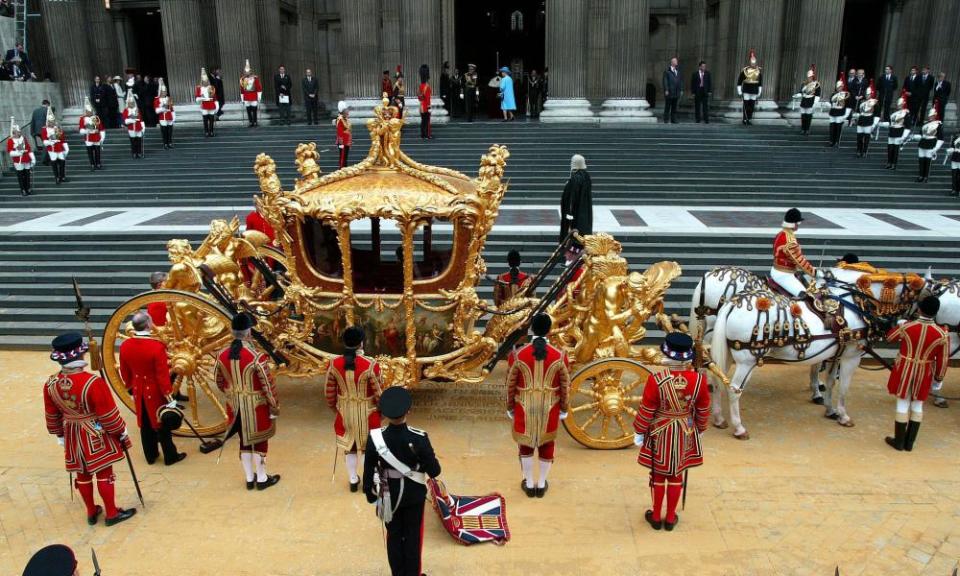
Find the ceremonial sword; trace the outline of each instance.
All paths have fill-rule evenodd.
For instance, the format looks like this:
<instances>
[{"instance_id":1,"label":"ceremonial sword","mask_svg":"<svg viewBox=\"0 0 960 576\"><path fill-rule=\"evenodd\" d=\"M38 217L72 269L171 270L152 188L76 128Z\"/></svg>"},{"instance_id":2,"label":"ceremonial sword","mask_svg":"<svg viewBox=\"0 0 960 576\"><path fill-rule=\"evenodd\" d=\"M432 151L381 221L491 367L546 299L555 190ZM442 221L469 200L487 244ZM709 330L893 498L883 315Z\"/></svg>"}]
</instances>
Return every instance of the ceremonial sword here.
<instances>
[{"instance_id":1,"label":"ceremonial sword","mask_svg":"<svg viewBox=\"0 0 960 576\"><path fill-rule=\"evenodd\" d=\"M94 567L94 572L93 576L101 576L101 571L98 560L95 550L91 547L92 562Z\"/></svg>"},{"instance_id":2,"label":"ceremonial sword","mask_svg":"<svg viewBox=\"0 0 960 576\"><path fill-rule=\"evenodd\" d=\"M96 344L89 322L91 308L84 304L77 279L73 276L72 280L74 293L78 307L75 313L76 317L84 322L86 332L88 340L89 352L91 356L91 368L97 371L102 379L106 382L107 380L103 371L102 361L99 349ZM138 498L145 510L146 508L142 493L128 449L120 441L120 445L127 461L135 487Z\"/></svg>"}]
</instances>

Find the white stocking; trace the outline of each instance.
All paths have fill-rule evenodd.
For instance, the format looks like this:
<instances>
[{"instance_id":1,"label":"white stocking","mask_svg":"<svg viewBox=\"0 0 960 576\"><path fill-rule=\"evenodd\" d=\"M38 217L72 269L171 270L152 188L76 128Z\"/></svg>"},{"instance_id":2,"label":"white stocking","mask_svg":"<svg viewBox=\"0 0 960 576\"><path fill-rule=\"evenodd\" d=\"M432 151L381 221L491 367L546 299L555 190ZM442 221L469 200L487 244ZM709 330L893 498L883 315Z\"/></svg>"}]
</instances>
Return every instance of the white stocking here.
<instances>
[{"instance_id":1,"label":"white stocking","mask_svg":"<svg viewBox=\"0 0 960 576\"><path fill-rule=\"evenodd\" d=\"M547 476L552 465L552 462L548 461L540 460L539 463L539 471L538 488L545 488Z\"/></svg>"},{"instance_id":2,"label":"white stocking","mask_svg":"<svg viewBox=\"0 0 960 576\"><path fill-rule=\"evenodd\" d=\"M923 401L915 400L910 403L910 412L911 410L910 419L911 421L920 422L922 421L923 405Z\"/></svg>"},{"instance_id":3,"label":"white stocking","mask_svg":"<svg viewBox=\"0 0 960 576\"><path fill-rule=\"evenodd\" d=\"M253 454L249 452L241 452L240 456L241 458L241 462L245 475L246 481L251 483L254 479L253 458Z\"/></svg>"},{"instance_id":4,"label":"white stocking","mask_svg":"<svg viewBox=\"0 0 960 576\"><path fill-rule=\"evenodd\" d=\"M265 460L265 456L258 454L254 454L257 470L257 481L261 483L266 482L268 478L267 476Z\"/></svg>"},{"instance_id":5,"label":"white stocking","mask_svg":"<svg viewBox=\"0 0 960 576\"><path fill-rule=\"evenodd\" d=\"M533 456L521 456L520 460L523 477L527 488L531 490L534 486L533 477Z\"/></svg>"},{"instance_id":6,"label":"white stocking","mask_svg":"<svg viewBox=\"0 0 960 576\"><path fill-rule=\"evenodd\" d=\"M346 466L349 476L350 483L356 483L359 479L357 472L358 468L358 453L346 453L345 456Z\"/></svg>"}]
</instances>

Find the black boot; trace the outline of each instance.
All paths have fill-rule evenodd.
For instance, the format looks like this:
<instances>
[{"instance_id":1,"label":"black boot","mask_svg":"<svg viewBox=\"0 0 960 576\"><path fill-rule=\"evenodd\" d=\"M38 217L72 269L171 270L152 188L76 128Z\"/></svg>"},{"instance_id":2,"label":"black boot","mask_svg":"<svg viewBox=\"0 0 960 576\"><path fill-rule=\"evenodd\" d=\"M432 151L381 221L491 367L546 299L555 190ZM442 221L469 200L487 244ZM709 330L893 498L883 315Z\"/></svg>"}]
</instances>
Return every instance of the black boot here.
<instances>
[{"instance_id":1,"label":"black boot","mask_svg":"<svg viewBox=\"0 0 960 576\"><path fill-rule=\"evenodd\" d=\"M893 154L892 169L896 169L898 162L900 150L900 146L894 146L893 149Z\"/></svg>"},{"instance_id":2,"label":"black boot","mask_svg":"<svg viewBox=\"0 0 960 576\"><path fill-rule=\"evenodd\" d=\"M924 183L928 182L929 177L931 170L932 162L932 158L926 158L924 164L924 170L923 181Z\"/></svg>"},{"instance_id":3,"label":"black boot","mask_svg":"<svg viewBox=\"0 0 960 576\"><path fill-rule=\"evenodd\" d=\"M907 426L907 422L901 422L897 421L895 424L895 437L886 437L885 442L890 446L899 451L903 451L905 446L905 442Z\"/></svg>"},{"instance_id":4,"label":"black boot","mask_svg":"<svg viewBox=\"0 0 960 576\"><path fill-rule=\"evenodd\" d=\"M919 421L910 420L907 426L904 445L904 450L908 451L912 451L915 442L920 428L921 422Z\"/></svg>"},{"instance_id":5,"label":"black boot","mask_svg":"<svg viewBox=\"0 0 960 576\"><path fill-rule=\"evenodd\" d=\"M90 165L90 170L93 171L96 169L96 161L94 149L94 146L87 146L86 149Z\"/></svg>"},{"instance_id":6,"label":"black boot","mask_svg":"<svg viewBox=\"0 0 960 576\"><path fill-rule=\"evenodd\" d=\"M866 157L869 147L871 138L870 134L865 134L863 140L863 156Z\"/></svg>"},{"instance_id":7,"label":"black boot","mask_svg":"<svg viewBox=\"0 0 960 576\"><path fill-rule=\"evenodd\" d=\"M67 182L68 180L65 175L65 159L62 159L57 162L59 162L60 178L60 182Z\"/></svg>"},{"instance_id":8,"label":"black boot","mask_svg":"<svg viewBox=\"0 0 960 576\"><path fill-rule=\"evenodd\" d=\"M887 169L891 169L893 166L893 156L895 147L892 145L887 145L887 163L885 167Z\"/></svg>"},{"instance_id":9,"label":"black boot","mask_svg":"<svg viewBox=\"0 0 960 576\"><path fill-rule=\"evenodd\" d=\"M55 183L60 185L59 166L59 160L53 160L50 164L54 177Z\"/></svg>"},{"instance_id":10,"label":"black boot","mask_svg":"<svg viewBox=\"0 0 960 576\"><path fill-rule=\"evenodd\" d=\"M926 158L919 158L918 164L918 175L914 182L920 183L924 181L925 168L925 164Z\"/></svg>"},{"instance_id":11,"label":"black boot","mask_svg":"<svg viewBox=\"0 0 960 576\"><path fill-rule=\"evenodd\" d=\"M132 137L130 137L130 141L131 153L133 159L137 158L137 153L136 138Z\"/></svg>"},{"instance_id":12,"label":"black boot","mask_svg":"<svg viewBox=\"0 0 960 576\"><path fill-rule=\"evenodd\" d=\"M102 151L100 146L93 146L94 150L94 155L96 162L96 169L100 170L102 169L101 154Z\"/></svg>"},{"instance_id":13,"label":"black boot","mask_svg":"<svg viewBox=\"0 0 960 576\"><path fill-rule=\"evenodd\" d=\"M960 197L960 169L956 169L951 171L952 177L952 196L956 197Z\"/></svg>"}]
</instances>

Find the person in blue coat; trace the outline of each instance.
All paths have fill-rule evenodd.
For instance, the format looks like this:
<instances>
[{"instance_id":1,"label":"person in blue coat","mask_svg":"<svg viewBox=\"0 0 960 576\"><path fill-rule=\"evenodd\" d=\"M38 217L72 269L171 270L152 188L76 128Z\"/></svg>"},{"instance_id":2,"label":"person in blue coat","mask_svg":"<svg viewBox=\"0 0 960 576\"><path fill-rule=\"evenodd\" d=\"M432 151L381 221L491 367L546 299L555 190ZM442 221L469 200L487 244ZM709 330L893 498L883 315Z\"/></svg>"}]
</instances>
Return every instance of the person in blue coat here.
<instances>
[{"instance_id":1,"label":"person in blue coat","mask_svg":"<svg viewBox=\"0 0 960 576\"><path fill-rule=\"evenodd\" d=\"M501 81L500 82L500 88L501 108L503 112L504 122L514 120L514 113L516 106L513 83L509 68L503 66L500 70Z\"/></svg>"}]
</instances>

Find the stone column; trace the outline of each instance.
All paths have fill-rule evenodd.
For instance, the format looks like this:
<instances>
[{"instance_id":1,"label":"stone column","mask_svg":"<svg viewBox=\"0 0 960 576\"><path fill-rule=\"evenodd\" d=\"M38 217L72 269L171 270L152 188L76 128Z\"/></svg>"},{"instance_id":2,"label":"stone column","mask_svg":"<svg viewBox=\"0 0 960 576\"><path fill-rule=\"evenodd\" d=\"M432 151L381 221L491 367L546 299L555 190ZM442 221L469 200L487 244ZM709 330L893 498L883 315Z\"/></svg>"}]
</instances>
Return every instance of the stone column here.
<instances>
[{"instance_id":1,"label":"stone column","mask_svg":"<svg viewBox=\"0 0 960 576\"><path fill-rule=\"evenodd\" d=\"M82 106L89 93L88 88L93 79L85 28L76 24L83 22L85 14L81 4L74 2L41 2L42 17L45 22L52 60L54 78L60 85L66 106Z\"/></svg>"},{"instance_id":2,"label":"stone column","mask_svg":"<svg viewBox=\"0 0 960 576\"><path fill-rule=\"evenodd\" d=\"M120 61L120 53L112 13L107 10L102 2L90 2L85 5L85 11L87 19L88 41L88 47L95 74L122 75L123 67L128 63ZM109 81L103 78L104 83Z\"/></svg>"},{"instance_id":3,"label":"stone column","mask_svg":"<svg viewBox=\"0 0 960 576\"><path fill-rule=\"evenodd\" d=\"M456 51L455 18L455 0L441 0L442 43L441 60L450 62L451 72L458 67Z\"/></svg>"},{"instance_id":4,"label":"stone column","mask_svg":"<svg viewBox=\"0 0 960 576\"><path fill-rule=\"evenodd\" d=\"M947 79L953 87L953 101L944 102L944 116L943 120L946 124L953 125L957 122L957 92L960 92L957 75L960 67L960 37L957 32L960 28L960 5L953 0L934 0L934 5L930 15L930 23L928 36L929 41L927 61L931 68L931 73L936 76L941 71L947 73Z\"/></svg>"},{"instance_id":5,"label":"stone column","mask_svg":"<svg viewBox=\"0 0 960 576\"><path fill-rule=\"evenodd\" d=\"M194 88L199 82L200 70L204 65L204 31L202 27L200 0L160 0L161 18L168 77L165 82L175 105L195 105ZM212 75L212 69L207 71Z\"/></svg>"},{"instance_id":6,"label":"stone column","mask_svg":"<svg viewBox=\"0 0 960 576\"><path fill-rule=\"evenodd\" d=\"M778 85L785 7L784 0L740 0L738 20L739 24L734 59L739 58L740 66L734 66L733 75L730 80L733 91L733 100L730 105L731 111L724 115L727 121L738 122L742 119L742 100L735 94L736 79L742 67L746 65L748 54L751 49L756 51L758 63L762 70L763 81L761 95L757 103L753 118L754 124L787 124L778 111Z\"/></svg>"},{"instance_id":7,"label":"stone column","mask_svg":"<svg viewBox=\"0 0 960 576\"><path fill-rule=\"evenodd\" d=\"M792 123L799 124L799 103L792 100L792 95L798 92L811 64L816 64L818 78L821 83L822 100L829 100L839 73L838 64L842 31L842 25L845 0L792 0L789 13L791 25L791 32L795 33L792 53L785 53L780 70L779 97L790 109L783 114ZM827 121L827 113L817 111L814 116L814 122Z\"/></svg>"},{"instance_id":8,"label":"stone column","mask_svg":"<svg viewBox=\"0 0 960 576\"><path fill-rule=\"evenodd\" d=\"M203 59L203 64L207 67L209 71L221 65L221 56L219 48L217 29L217 25L216 4L208 1L199 1L201 13L201 28L206 32L203 35L204 44ZM197 81L199 80L199 70L197 70ZM169 73L169 60L168 62L168 75Z\"/></svg>"},{"instance_id":9,"label":"stone column","mask_svg":"<svg viewBox=\"0 0 960 576\"><path fill-rule=\"evenodd\" d=\"M419 124L419 102L417 98L419 83L419 69L422 64L427 64L430 69L430 82L432 90L431 107L431 123L444 123L448 121L448 114L439 95L439 81L441 70L442 19L436 17L441 11L441 0L402 0L401 9L402 39L401 43L402 59L406 83L406 111L404 117L409 124Z\"/></svg>"},{"instance_id":10,"label":"stone column","mask_svg":"<svg viewBox=\"0 0 960 576\"><path fill-rule=\"evenodd\" d=\"M281 41L280 9L278 0L259 0L257 4L257 9L260 32L261 67L258 71L264 91L263 96L263 101L273 107L276 101L276 93L274 83L274 77L278 72L279 65L283 63L283 47ZM291 74L291 66L287 65L287 75Z\"/></svg>"},{"instance_id":11,"label":"stone column","mask_svg":"<svg viewBox=\"0 0 960 576\"><path fill-rule=\"evenodd\" d=\"M587 3L580 0L549 0L546 5L546 65L549 69L549 93L540 119L544 122L595 122L586 93L587 72L586 67L588 21L586 12Z\"/></svg>"},{"instance_id":12,"label":"stone column","mask_svg":"<svg viewBox=\"0 0 960 576\"><path fill-rule=\"evenodd\" d=\"M648 0L610 0L607 32L608 36L605 66L606 67L605 96L600 114L600 121L644 123L655 123L656 120L648 109L649 105L644 96L646 83L645 64L647 56L649 17L649 9Z\"/></svg>"},{"instance_id":13,"label":"stone column","mask_svg":"<svg viewBox=\"0 0 960 576\"><path fill-rule=\"evenodd\" d=\"M226 106L239 101L239 79L244 65L245 59L249 59L254 72L259 76L265 90L272 81L272 75L267 75L263 68L260 50L260 40L257 2L236 2L232 0L216 0L218 46L220 47Z\"/></svg>"},{"instance_id":14,"label":"stone column","mask_svg":"<svg viewBox=\"0 0 960 576\"><path fill-rule=\"evenodd\" d=\"M351 114L355 117L371 116L371 109L380 99L380 43L379 0L341 0L340 5L341 24L342 70L344 99L355 109Z\"/></svg>"}]
</instances>

